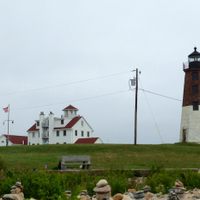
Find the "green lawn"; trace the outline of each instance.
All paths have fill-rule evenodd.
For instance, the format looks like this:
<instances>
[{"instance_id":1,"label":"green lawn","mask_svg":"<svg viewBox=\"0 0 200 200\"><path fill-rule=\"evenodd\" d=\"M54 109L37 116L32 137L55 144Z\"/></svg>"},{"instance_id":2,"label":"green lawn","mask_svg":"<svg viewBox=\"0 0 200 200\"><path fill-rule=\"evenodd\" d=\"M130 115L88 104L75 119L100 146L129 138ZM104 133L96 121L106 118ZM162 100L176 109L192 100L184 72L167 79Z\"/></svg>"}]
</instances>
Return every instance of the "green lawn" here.
<instances>
[{"instance_id":1,"label":"green lawn","mask_svg":"<svg viewBox=\"0 0 200 200\"><path fill-rule=\"evenodd\" d=\"M155 165L160 166L167 168L200 168L200 145L194 144L175 144L153 145L139 145L135 146L130 144L129 145L123 144L111 144L79 145L71 144L69 145L48 145L24 146L0 147L0 156L5 162L8 168L17 169L44 169L44 165L47 164L49 169L53 169L57 166L59 159L62 155L91 155L92 169L143 169L150 168Z\"/></svg>"}]
</instances>

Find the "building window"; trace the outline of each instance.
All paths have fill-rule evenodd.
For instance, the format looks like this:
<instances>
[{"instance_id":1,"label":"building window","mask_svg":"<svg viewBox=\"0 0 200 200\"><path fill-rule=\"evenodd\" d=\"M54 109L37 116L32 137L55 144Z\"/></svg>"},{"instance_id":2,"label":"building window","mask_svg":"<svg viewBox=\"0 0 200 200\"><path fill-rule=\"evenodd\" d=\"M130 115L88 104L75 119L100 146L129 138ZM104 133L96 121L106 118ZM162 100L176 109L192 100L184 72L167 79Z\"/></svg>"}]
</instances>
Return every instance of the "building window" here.
<instances>
[{"instance_id":1,"label":"building window","mask_svg":"<svg viewBox=\"0 0 200 200\"><path fill-rule=\"evenodd\" d=\"M81 136L84 137L84 131L81 131Z\"/></svg>"},{"instance_id":2,"label":"building window","mask_svg":"<svg viewBox=\"0 0 200 200\"><path fill-rule=\"evenodd\" d=\"M84 126L84 121L81 121L81 126Z\"/></svg>"},{"instance_id":3,"label":"building window","mask_svg":"<svg viewBox=\"0 0 200 200\"><path fill-rule=\"evenodd\" d=\"M198 85L193 85L192 88L192 95L198 94Z\"/></svg>"},{"instance_id":4,"label":"building window","mask_svg":"<svg viewBox=\"0 0 200 200\"><path fill-rule=\"evenodd\" d=\"M198 72L194 71L196 72L192 72L192 80L199 80L199 76Z\"/></svg>"},{"instance_id":5,"label":"building window","mask_svg":"<svg viewBox=\"0 0 200 200\"><path fill-rule=\"evenodd\" d=\"M66 130L63 131L63 136L66 136Z\"/></svg>"},{"instance_id":6,"label":"building window","mask_svg":"<svg viewBox=\"0 0 200 200\"><path fill-rule=\"evenodd\" d=\"M59 137L59 131L57 129L56 134L56 136Z\"/></svg>"},{"instance_id":7,"label":"building window","mask_svg":"<svg viewBox=\"0 0 200 200\"><path fill-rule=\"evenodd\" d=\"M33 138L35 138L35 132L33 132L32 135Z\"/></svg>"},{"instance_id":8,"label":"building window","mask_svg":"<svg viewBox=\"0 0 200 200\"><path fill-rule=\"evenodd\" d=\"M75 130L75 136L78 136L78 132L79 131Z\"/></svg>"},{"instance_id":9,"label":"building window","mask_svg":"<svg viewBox=\"0 0 200 200\"><path fill-rule=\"evenodd\" d=\"M192 104L193 106L193 110L199 110L199 106L198 101L194 101Z\"/></svg>"},{"instance_id":10,"label":"building window","mask_svg":"<svg viewBox=\"0 0 200 200\"><path fill-rule=\"evenodd\" d=\"M39 126L40 125L39 121L36 122L37 126Z\"/></svg>"},{"instance_id":11,"label":"building window","mask_svg":"<svg viewBox=\"0 0 200 200\"><path fill-rule=\"evenodd\" d=\"M61 124L64 124L64 119L61 119Z\"/></svg>"},{"instance_id":12,"label":"building window","mask_svg":"<svg viewBox=\"0 0 200 200\"><path fill-rule=\"evenodd\" d=\"M90 132L88 130L87 135L87 137L90 137Z\"/></svg>"}]
</instances>

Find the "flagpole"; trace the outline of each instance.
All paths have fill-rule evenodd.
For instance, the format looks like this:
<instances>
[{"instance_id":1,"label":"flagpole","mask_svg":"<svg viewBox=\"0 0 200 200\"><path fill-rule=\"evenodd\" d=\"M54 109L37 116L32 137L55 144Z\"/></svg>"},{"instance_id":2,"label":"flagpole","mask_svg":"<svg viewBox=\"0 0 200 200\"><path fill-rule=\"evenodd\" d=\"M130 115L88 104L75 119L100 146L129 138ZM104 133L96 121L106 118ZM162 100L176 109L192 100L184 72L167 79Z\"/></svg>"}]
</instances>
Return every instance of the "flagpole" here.
<instances>
[{"instance_id":1,"label":"flagpole","mask_svg":"<svg viewBox=\"0 0 200 200\"><path fill-rule=\"evenodd\" d=\"M7 127L7 139L6 144L8 147L9 137L9 125L10 119L9 121L10 115L10 103L8 106L8 114Z\"/></svg>"}]
</instances>

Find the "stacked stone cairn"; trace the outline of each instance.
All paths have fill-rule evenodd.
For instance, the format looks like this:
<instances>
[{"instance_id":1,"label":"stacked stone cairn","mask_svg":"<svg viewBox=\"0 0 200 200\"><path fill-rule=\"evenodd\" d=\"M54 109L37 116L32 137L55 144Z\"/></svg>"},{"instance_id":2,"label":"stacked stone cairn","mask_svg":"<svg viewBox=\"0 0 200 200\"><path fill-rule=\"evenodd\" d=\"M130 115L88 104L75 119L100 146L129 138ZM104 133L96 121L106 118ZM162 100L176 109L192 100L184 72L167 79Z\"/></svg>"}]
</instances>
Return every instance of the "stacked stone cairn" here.
<instances>
[{"instance_id":1,"label":"stacked stone cairn","mask_svg":"<svg viewBox=\"0 0 200 200\"><path fill-rule=\"evenodd\" d=\"M108 180L102 179L98 181L95 188L92 190L96 193L92 198L92 200L108 200L112 199L111 196L111 188L107 181Z\"/></svg>"},{"instance_id":2,"label":"stacked stone cairn","mask_svg":"<svg viewBox=\"0 0 200 200\"><path fill-rule=\"evenodd\" d=\"M91 198L88 194L87 190L82 190L78 196L77 197L78 199L83 200L90 200Z\"/></svg>"},{"instance_id":3,"label":"stacked stone cairn","mask_svg":"<svg viewBox=\"0 0 200 200\"><path fill-rule=\"evenodd\" d=\"M7 194L3 195L3 196L0 200L24 200L23 186L22 186L21 182L16 182L15 185L12 186L10 192L10 194Z\"/></svg>"},{"instance_id":4,"label":"stacked stone cairn","mask_svg":"<svg viewBox=\"0 0 200 200\"><path fill-rule=\"evenodd\" d=\"M155 199L155 198L154 194L150 192L151 190L152 189L148 186L146 186L141 190L137 191L134 189L128 189L128 191L123 194L119 193L113 196L113 200L134 200L132 199L137 200L150 200Z\"/></svg>"},{"instance_id":5,"label":"stacked stone cairn","mask_svg":"<svg viewBox=\"0 0 200 200\"><path fill-rule=\"evenodd\" d=\"M176 180L173 188L169 190L168 199L169 200L178 200L183 198L184 197L184 193L186 190L184 187L183 183L179 180Z\"/></svg>"}]
</instances>

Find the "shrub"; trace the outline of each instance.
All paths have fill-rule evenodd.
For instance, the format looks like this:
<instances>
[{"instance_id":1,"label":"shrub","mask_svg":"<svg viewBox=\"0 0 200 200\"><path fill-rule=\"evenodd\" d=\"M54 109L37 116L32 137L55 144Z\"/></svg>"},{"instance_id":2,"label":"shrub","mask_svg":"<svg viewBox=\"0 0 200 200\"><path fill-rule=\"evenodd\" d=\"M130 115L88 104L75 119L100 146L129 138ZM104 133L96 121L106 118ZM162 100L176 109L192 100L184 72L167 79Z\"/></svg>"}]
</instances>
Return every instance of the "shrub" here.
<instances>
[{"instance_id":1,"label":"shrub","mask_svg":"<svg viewBox=\"0 0 200 200\"><path fill-rule=\"evenodd\" d=\"M150 186L151 186L152 192L153 192L160 193L158 192L164 193L168 193L168 190L173 187L175 180L178 178L176 173L167 171L162 170L164 171L158 172L153 174L148 177L147 178L146 184Z\"/></svg>"},{"instance_id":2,"label":"shrub","mask_svg":"<svg viewBox=\"0 0 200 200\"><path fill-rule=\"evenodd\" d=\"M184 172L180 174L180 179L184 184L187 188L196 188L194 187L198 188L200 185L200 174L196 172L190 171L186 171L188 172Z\"/></svg>"}]
</instances>

